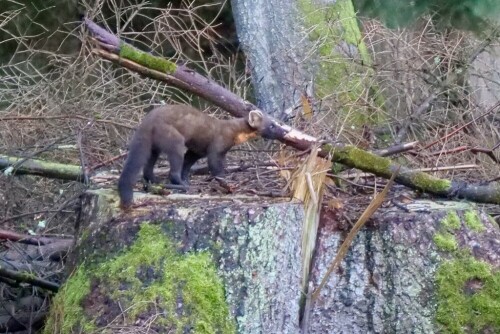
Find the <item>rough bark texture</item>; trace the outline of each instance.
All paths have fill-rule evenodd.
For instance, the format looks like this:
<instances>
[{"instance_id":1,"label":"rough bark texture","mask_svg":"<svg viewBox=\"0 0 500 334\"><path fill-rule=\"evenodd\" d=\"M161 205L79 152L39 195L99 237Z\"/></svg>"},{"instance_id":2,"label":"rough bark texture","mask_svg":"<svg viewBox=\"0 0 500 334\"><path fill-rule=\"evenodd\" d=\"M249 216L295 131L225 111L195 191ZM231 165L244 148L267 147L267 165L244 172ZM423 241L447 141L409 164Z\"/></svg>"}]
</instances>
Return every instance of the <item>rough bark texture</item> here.
<instances>
[{"instance_id":1,"label":"rough bark texture","mask_svg":"<svg viewBox=\"0 0 500 334\"><path fill-rule=\"evenodd\" d=\"M111 191L85 195L83 204L84 212L77 237L77 246L71 261L72 275L53 307L53 311L47 332L56 328L70 328L69 332L96 330L107 328L129 328L147 324L160 333L174 332L232 332L231 321L237 321L235 326L240 333L297 333L299 320L300 276L300 229L303 217L302 205L294 202L278 203L258 202L257 198L232 196L227 199L181 195L176 198L149 196L142 206L125 215L116 212L116 195ZM217 284L209 282L211 265L222 283L226 306L212 305L210 290ZM229 314L226 324L212 323L195 312L198 307L216 313L228 306ZM77 304L82 306L76 318L70 318L67 303L74 299L71 289L85 290ZM198 267L195 258L207 253L212 264ZM149 241L138 243L145 230L157 231ZM174 282L176 289L165 291L167 282ZM121 268L117 263L129 263L133 268ZM201 279L196 291L189 291L190 287ZM169 245L174 245L175 255L168 254ZM63 315L56 313L63 304L66 309ZM136 309L142 303L149 303L149 307ZM145 254L136 254L138 247ZM207 275L207 282L203 282L203 275ZM158 259L149 263L151 257ZM133 267L135 261L141 265ZM189 274L182 276L185 269ZM184 268L180 263L188 263ZM120 274L116 275L117 265Z\"/></svg>"},{"instance_id":2,"label":"rough bark texture","mask_svg":"<svg viewBox=\"0 0 500 334\"><path fill-rule=\"evenodd\" d=\"M471 293L467 291L467 285L475 279L474 274L467 277L467 260L479 265L486 263L492 277L497 277L494 289L499 289L498 271L500 267L500 232L497 225L485 215L476 216L476 208L464 209L470 204L462 203L450 203L435 210L429 209L432 202L412 204L416 211L407 212L393 208L380 211L357 236L339 271L333 274L313 306L310 316L309 333L462 333L464 328L474 328L484 333L499 333L500 323L494 320L486 321L483 326L477 325L492 312L494 317L498 318L499 304L494 292L486 297L491 307L488 311L474 309L473 300L482 289L486 293L486 278L477 278L477 290ZM345 236L339 229L338 219L331 218L327 212L323 217L318 239L316 263L311 276L312 285L317 287ZM454 291L458 296L463 296L466 309L470 306L470 319L461 318L461 313L453 308L463 306L446 294L446 283L459 281L464 274L464 284ZM464 268L458 272L446 271L451 263L464 264ZM461 329L455 332L450 319ZM444 282L439 277L445 277Z\"/></svg>"},{"instance_id":3,"label":"rough bark texture","mask_svg":"<svg viewBox=\"0 0 500 334\"><path fill-rule=\"evenodd\" d=\"M311 51L312 44L308 40L307 34L300 24L300 18L297 7L297 0L231 0L238 36L249 62L249 68L251 69L257 103L258 107L278 118L283 118L285 109L289 108L300 102L300 98L308 89L312 90L312 64L311 59L307 59L307 53Z\"/></svg>"},{"instance_id":4,"label":"rough bark texture","mask_svg":"<svg viewBox=\"0 0 500 334\"><path fill-rule=\"evenodd\" d=\"M500 47L496 46L491 46L479 54L471 64L469 80L471 87L474 87L474 94L479 105L486 107L493 105L500 100L500 74L498 70L500 67Z\"/></svg>"},{"instance_id":5,"label":"rough bark texture","mask_svg":"<svg viewBox=\"0 0 500 334\"><path fill-rule=\"evenodd\" d=\"M127 214L117 212L115 191L89 192L83 199L83 214L77 237L77 244L69 265L71 276L53 302L45 333L110 332L137 332L149 327L152 332L251 333L299 333L300 280L301 276L300 235L304 215L302 205L292 202L256 203L255 198L244 196L219 197L184 195L157 196L143 195L136 199L137 207ZM308 333L461 333L460 328L473 328L476 332L493 333L500 331L500 320L497 315L500 308L500 231L495 223L471 204L454 202L415 201L409 204L381 209L357 236L339 271L335 272L312 306L307 323ZM317 287L350 227L338 217L348 215L352 219L360 213L336 212L343 209L325 209L322 215L316 255L311 275L311 287Z\"/></svg>"}]
</instances>

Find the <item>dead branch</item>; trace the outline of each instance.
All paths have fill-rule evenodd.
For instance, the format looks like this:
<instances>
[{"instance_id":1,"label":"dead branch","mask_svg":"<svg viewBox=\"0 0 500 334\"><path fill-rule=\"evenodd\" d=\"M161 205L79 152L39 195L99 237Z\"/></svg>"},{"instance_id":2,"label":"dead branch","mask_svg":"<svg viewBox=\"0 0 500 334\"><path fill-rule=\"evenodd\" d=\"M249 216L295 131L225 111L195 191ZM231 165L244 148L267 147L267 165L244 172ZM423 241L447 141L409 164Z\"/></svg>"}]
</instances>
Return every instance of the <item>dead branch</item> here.
<instances>
[{"instance_id":1,"label":"dead branch","mask_svg":"<svg viewBox=\"0 0 500 334\"><path fill-rule=\"evenodd\" d=\"M415 148L416 148L419 143L420 142L416 141L413 142L395 145L387 148L374 151L373 153L379 156L385 157L405 152L409 151Z\"/></svg>"},{"instance_id":2,"label":"dead branch","mask_svg":"<svg viewBox=\"0 0 500 334\"><path fill-rule=\"evenodd\" d=\"M28 174L64 180L83 182L84 176L80 166L52 162L36 159L28 159L4 155L0 155L0 169L5 174L11 174L15 175Z\"/></svg>"},{"instance_id":3,"label":"dead branch","mask_svg":"<svg viewBox=\"0 0 500 334\"><path fill-rule=\"evenodd\" d=\"M0 240L7 240L15 242L18 242L31 245L45 245L59 241L64 240L59 238L52 238L40 236L33 236L20 234L13 231L5 230L0 228ZM38 212L48 212L47 210ZM35 214L31 212L27 214ZM5 218L2 222L6 221ZM65 240L71 240L70 238Z\"/></svg>"},{"instance_id":4,"label":"dead branch","mask_svg":"<svg viewBox=\"0 0 500 334\"><path fill-rule=\"evenodd\" d=\"M22 282L26 283L55 292L59 291L59 284L54 283L41 278L36 277L32 274L27 272L21 272L8 269L5 268L0 265L0 276L4 277L17 282L17 283Z\"/></svg>"},{"instance_id":5,"label":"dead branch","mask_svg":"<svg viewBox=\"0 0 500 334\"><path fill-rule=\"evenodd\" d=\"M500 183L491 183L486 185L483 183L475 184L471 184L461 181L452 181L438 178L417 170L412 170L406 167L401 166L399 173L395 180L397 183L425 192L438 196L454 198L461 198L481 203L485 203L500 204ZM329 150L333 157L332 160L354 168L369 172L381 177L390 178L393 172L398 169L400 165L387 158L376 156L363 150L350 146L346 146L342 148L332 146Z\"/></svg>"}]
</instances>

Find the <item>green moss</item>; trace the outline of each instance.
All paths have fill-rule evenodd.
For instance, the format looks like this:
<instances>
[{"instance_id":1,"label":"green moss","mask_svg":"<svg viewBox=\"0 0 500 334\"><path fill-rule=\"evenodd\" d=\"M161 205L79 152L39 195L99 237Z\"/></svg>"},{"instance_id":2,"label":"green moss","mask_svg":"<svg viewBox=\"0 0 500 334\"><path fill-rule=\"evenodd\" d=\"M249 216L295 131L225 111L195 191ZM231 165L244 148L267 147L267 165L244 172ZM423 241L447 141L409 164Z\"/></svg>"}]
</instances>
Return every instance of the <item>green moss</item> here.
<instances>
[{"instance_id":1,"label":"green moss","mask_svg":"<svg viewBox=\"0 0 500 334\"><path fill-rule=\"evenodd\" d=\"M457 241L454 235L448 232L439 232L441 233L436 233L433 238L434 241L436 245L440 250L449 252L457 250L458 246Z\"/></svg>"},{"instance_id":2,"label":"green moss","mask_svg":"<svg viewBox=\"0 0 500 334\"><path fill-rule=\"evenodd\" d=\"M378 156L353 146L346 146L342 148L334 148L330 145L324 145L322 149L329 151L333 154L333 160L351 166L355 165L357 168L372 172L377 175L389 177L393 174L390 169L391 163L389 159Z\"/></svg>"},{"instance_id":3,"label":"green moss","mask_svg":"<svg viewBox=\"0 0 500 334\"><path fill-rule=\"evenodd\" d=\"M383 120L382 114L377 112L378 108L383 108L384 100L377 87L373 85L371 76L373 71L368 67L360 66L358 61L367 65L371 64L371 57L363 40L354 9L351 1L341 0L329 5L318 6L316 2L309 0L299 0L298 4L303 16L304 23L309 32L309 37L318 47L318 52L320 59L316 81L316 93L319 98L325 98L335 92L339 104L344 107L339 110L348 119L348 123L357 126L368 123L373 124ZM369 95L377 108L373 108L357 105L359 97ZM358 62L354 62L347 58L352 55Z\"/></svg>"},{"instance_id":4,"label":"green moss","mask_svg":"<svg viewBox=\"0 0 500 334\"><path fill-rule=\"evenodd\" d=\"M192 333L234 333L236 326L226 303L223 286L209 253L202 252L183 255L179 255L171 241L167 238L158 226L143 223L136 242L123 254L104 264L95 272L96 276L111 284L112 297L128 309L127 317L133 322L137 315L152 308L162 308L165 312L165 317L158 321L171 329L173 333L181 333L188 327ZM183 303L183 314L178 314L178 303ZM128 289L118 289L125 284Z\"/></svg>"},{"instance_id":5,"label":"green moss","mask_svg":"<svg viewBox=\"0 0 500 334\"><path fill-rule=\"evenodd\" d=\"M84 267L80 267L64 285L55 297L51 306L49 316L44 329L44 334L63 333L70 333L74 332L91 333L95 328L94 323L86 318L84 312L82 304L83 300L90 292L90 279L85 273Z\"/></svg>"},{"instance_id":6,"label":"green moss","mask_svg":"<svg viewBox=\"0 0 500 334\"><path fill-rule=\"evenodd\" d=\"M192 308L192 316L194 320L194 333L216 333L220 329L225 333L231 333L235 332L235 325L229 315L228 307L225 301L223 286L217 274L216 270L208 253L201 253L197 254L191 254L183 258L180 258L173 262L165 277L166 284L175 287L183 286L183 297L184 303Z\"/></svg>"},{"instance_id":7,"label":"green moss","mask_svg":"<svg viewBox=\"0 0 500 334\"><path fill-rule=\"evenodd\" d=\"M435 194L447 194L451 186L451 181L437 178L428 174L422 173L416 173L412 178L412 183L417 187L422 190L434 193Z\"/></svg>"},{"instance_id":8,"label":"green moss","mask_svg":"<svg viewBox=\"0 0 500 334\"><path fill-rule=\"evenodd\" d=\"M174 72L177 68L176 64L166 59L159 57L157 57L137 49L136 48L125 43L122 43L120 47L120 57L128 59L133 61L150 69L156 70L163 73L170 74Z\"/></svg>"},{"instance_id":9,"label":"green moss","mask_svg":"<svg viewBox=\"0 0 500 334\"><path fill-rule=\"evenodd\" d=\"M0 160L4 160L3 163L10 166L14 165L17 167L8 173L9 168L0 168L0 171L7 175L14 173L17 175L26 174L43 175L46 177L74 181L83 179L82 171L80 166L63 163L58 163L46 161L38 159L27 159L2 155L0 155ZM23 163L19 165L20 161L24 161Z\"/></svg>"},{"instance_id":10,"label":"green moss","mask_svg":"<svg viewBox=\"0 0 500 334\"><path fill-rule=\"evenodd\" d=\"M438 305L436 315L440 333L500 333L500 273L493 271L490 265L484 262L476 260L468 255L462 258L442 263L436 274Z\"/></svg>"},{"instance_id":11,"label":"green moss","mask_svg":"<svg viewBox=\"0 0 500 334\"><path fill-rule=\"evenodd\" d=\"M441 225L446 228L450 230L455 230L460 228L461 224L460 219L456 211L450 210L452 211L449 211L446 217L441 220Z\"/></svg>"},{"instance_id":12,"label":"green moss","mask_svg":"<svg viewBox=\"0 0 500 334\"><path fill-rule=\"evenodd\" d=\"M136 241L127 249L112 259L91 267L82 267L74 273L55 298L44 333L90 333L96 330L94 323L86 318L82 304L91 292L91 282L98 281L99 295L106 294L123 308L127 323L132 323L137 320L137 316L152 313L157 314L160 309L164 313L154 321L159 325L163 325L168 333L184 333L187 329L191 333L203 334L214 333L235 333L236 325L226 302L223 284L218 275L210 254L206 252L191 253L182 255L177 252L176 245L164 234L159 226L143 223Z\"/></svg>"},{"instance_id":13,"label":"green moss","mask_svg":"<svg viewBox=\"0 0 500 334\"><path fill-rule=\"evenodd\" d=\"M344 165L334 162L332 163L331 172L336 175L340 173L345 170L346 170L346 167Z\"/></svg>"},{"instance_id":14,"label":"green moss","mask_svg":"<svg viewBox=\"0 0 500 334\"><path fill-rule=\"evenodd\" d=\"M485 228L475 210L467 210L464 215L465 220L465 224L472 230L479 232L483 231Z\"/></svg>"}]
</instances>

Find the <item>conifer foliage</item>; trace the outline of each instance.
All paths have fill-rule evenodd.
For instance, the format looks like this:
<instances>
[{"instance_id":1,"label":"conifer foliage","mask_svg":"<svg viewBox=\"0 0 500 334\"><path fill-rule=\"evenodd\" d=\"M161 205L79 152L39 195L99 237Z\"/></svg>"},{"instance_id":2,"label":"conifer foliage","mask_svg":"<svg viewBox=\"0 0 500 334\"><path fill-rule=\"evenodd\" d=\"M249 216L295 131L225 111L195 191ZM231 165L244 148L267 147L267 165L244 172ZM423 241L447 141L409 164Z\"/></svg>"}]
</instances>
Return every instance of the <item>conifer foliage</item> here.
<instances>
[{"instance_id":1,"label":"conifer foliage","mask_svg":"<svg viewBox=\"0 0 500 334\"><path fill-rule=\"evenodd\" d=\"M482 31L495 24L500 23L500 1L496 0L382 0L353 0L356 9L362 15L364 15L382 20L388 27L393 28L407 25L413 22L419 17L423 15L431 15L439 27L445 28L450 27L477 32Z\"/></svg>"}]
</instances>

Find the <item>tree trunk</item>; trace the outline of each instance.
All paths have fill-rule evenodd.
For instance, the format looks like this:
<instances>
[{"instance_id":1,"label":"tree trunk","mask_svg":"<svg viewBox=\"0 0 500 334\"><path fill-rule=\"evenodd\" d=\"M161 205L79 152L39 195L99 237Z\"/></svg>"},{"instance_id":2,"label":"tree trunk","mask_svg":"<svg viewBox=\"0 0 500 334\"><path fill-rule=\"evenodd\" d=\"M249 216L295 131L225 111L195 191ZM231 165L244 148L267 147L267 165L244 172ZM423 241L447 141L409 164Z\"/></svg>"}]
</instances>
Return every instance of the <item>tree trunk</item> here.
<instances>
[{"instance_id":1,"label":"tree trunk","mask_svg":"<svg viewBox=\"0 0 500 334\"><path fill-rule=\"evenodd\" d=\"M252 74L252 81L259 107L281 119L295 115L296 111L289 109L301 107L305 98L314 100L334 97L335 102L340 104L333 107L340 113L345 108L345 117L354 117L348 121L358 126L369 120L374 111L383 102L374 90L370 70L358 63L371 64L370 56L363 41L351 0L325 0L321 1L307 0L289 0L285 1L273 0L231 0L238 36L247 57ZM357 110L353 110L353 103L366 94L368 98L366 110L356 106ZM328 106L333 101L327 101Z\"/></svg>"},{"instance_id":2,"label":"tree trunk","mask_svg":"<svg viewBox=\"0 0 500 334\"><path fill-rule=\"evenodd\" d=\"M116 195L111 190L85 194L83 202L83 213L77 236L76 248L71 258L71 276L55 300L45 333L100 332L106 328L115 331L147 326L159 333L233 333L236 328L239 333L297 333L299 323L300 273L300 230L303 214L302 204L292 202L268 204L246 196L219 197L182 195L159 198L150 195L143 201L144 205L127 214L116 212Z\"/></svg>"},{"instance_id":3,"label":"tree trunk","mask_svg":"<svg viewBox=\"0 0 500 334\"><path fill-rule=\"evenodd\" d=\"M493 105L500 100L500 73L498 70L500 67L500 47L497 45L492 45L481 51L473 61L471 65L470 72L468 79L471 87L474 87L474 95L478 105L485 107ZM498 115L495 121L499 121Z\"/></svg>"},{"instance_id":4,"label":"tree trunk","mask_svg":"<svg viewBox=\"0 0 500 334\"><path fill-rule=\"evenodd\" d=\"M301 95L312 89L313 62L307 56L313 44L308 40L306 31L300 23L301 20L297 6L297 0L231 0L238 36L248 60L248 66L252 73L253 86L258 107L277 118L284 119L286 109L297 105L300 101Z\"/></svg>"}]
</instances>

